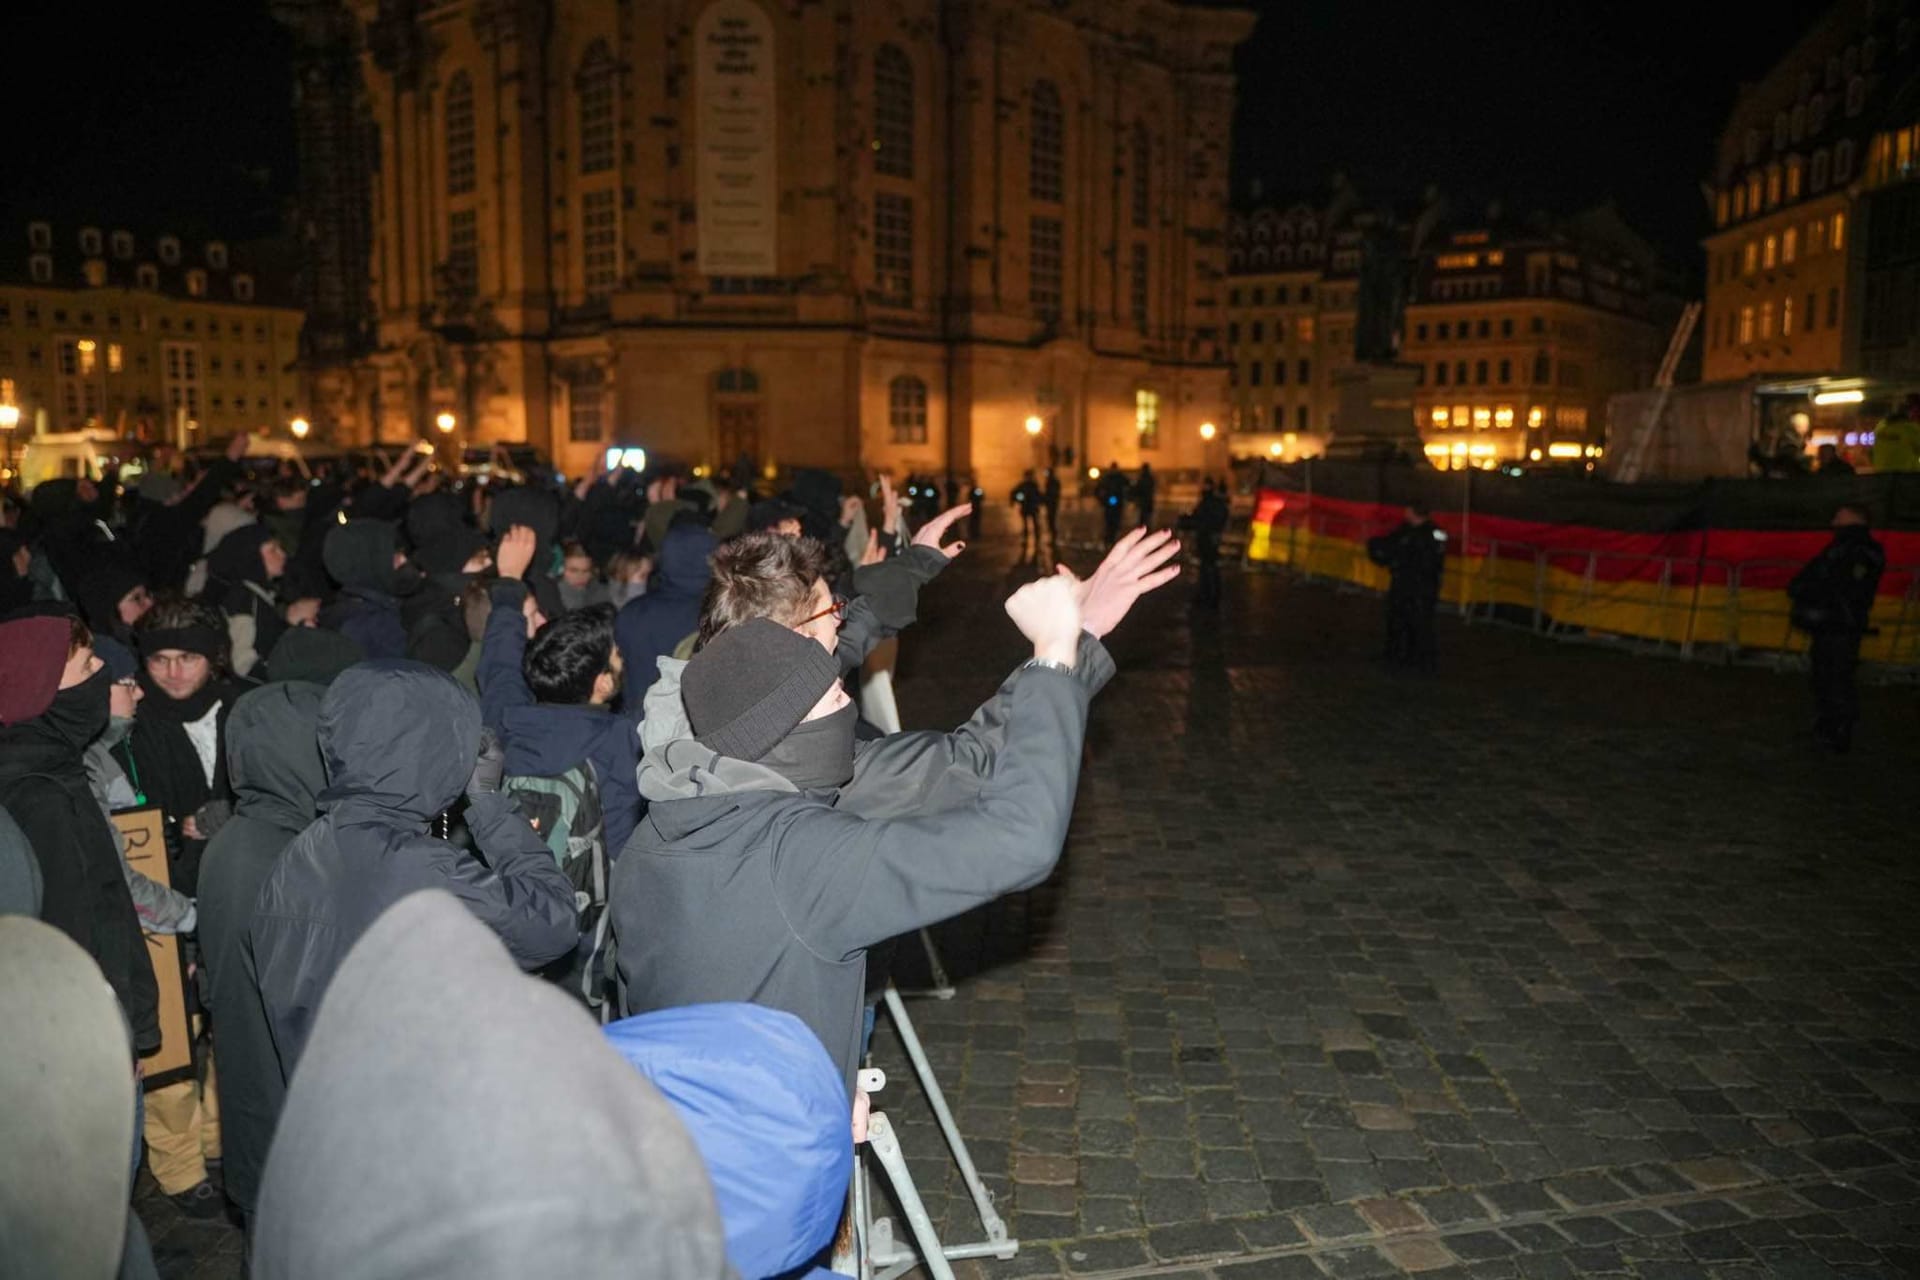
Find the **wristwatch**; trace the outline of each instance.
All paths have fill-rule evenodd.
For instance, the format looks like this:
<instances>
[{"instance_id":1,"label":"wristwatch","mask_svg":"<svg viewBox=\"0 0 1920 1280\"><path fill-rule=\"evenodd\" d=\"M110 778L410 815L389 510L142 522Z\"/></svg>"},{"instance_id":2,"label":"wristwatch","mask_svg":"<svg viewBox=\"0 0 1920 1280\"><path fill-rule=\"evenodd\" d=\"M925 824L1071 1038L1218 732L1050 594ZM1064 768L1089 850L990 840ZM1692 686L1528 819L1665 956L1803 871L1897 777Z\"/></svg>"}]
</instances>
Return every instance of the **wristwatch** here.
<instances>
[{"instance_id":1,"label":"wristwatch","mask_svg":"<svg viewBox=\"0 0 1920 1280\"><path fill-rule=\"evenodd\" d=\"M1070 665L1056 660L1038 657L1032 657L1022 664L1022 670L1033 668L1050 670L1069 676L1073 674L1074 668Z\"/></svg>"}]
</instances>

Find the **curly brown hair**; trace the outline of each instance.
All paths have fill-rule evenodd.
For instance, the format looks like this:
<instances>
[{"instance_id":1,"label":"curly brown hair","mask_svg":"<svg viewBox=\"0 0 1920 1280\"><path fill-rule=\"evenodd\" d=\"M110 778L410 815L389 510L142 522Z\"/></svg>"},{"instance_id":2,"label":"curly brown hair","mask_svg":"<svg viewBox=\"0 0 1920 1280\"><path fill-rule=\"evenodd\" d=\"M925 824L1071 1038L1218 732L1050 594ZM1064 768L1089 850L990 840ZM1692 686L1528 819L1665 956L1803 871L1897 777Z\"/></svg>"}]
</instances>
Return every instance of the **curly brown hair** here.
<instances>
[{"instance_id":1,"label":"curly brown hair","mask_svg":"<svg viewBox=\"0 0 1920 1280\"><path fill-rule=\"evenodd\" d=\"M730 627L758 618L768 618L785 625L795 625L807 614L816 582L827 576L828 556L824 546L810 537L793 538L765 531L744 534L721 545L712 556L712 577L702 602L699 641L703 645Z\"/></svg>"}]
</instances>

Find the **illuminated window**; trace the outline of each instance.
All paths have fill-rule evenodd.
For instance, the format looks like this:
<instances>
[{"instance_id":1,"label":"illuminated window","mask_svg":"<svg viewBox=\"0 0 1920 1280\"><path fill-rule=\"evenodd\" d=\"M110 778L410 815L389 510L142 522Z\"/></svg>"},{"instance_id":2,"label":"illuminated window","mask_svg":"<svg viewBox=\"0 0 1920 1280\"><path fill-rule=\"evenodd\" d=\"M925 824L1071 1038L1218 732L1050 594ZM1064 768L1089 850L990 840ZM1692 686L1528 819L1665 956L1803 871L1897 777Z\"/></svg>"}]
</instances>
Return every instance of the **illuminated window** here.
<instances>
[{"instance_id":1,"label":"illuminated window","mask_svg":"<svg viewBox=\"0 0 1920 1280\"><path fill-rule=\"evenodd\" d=\"M1507 405L1502 405L1495 408L1493 416L1494 425L1498 428L1507 429L1513 426L1515 419L1514 409Z\"/></svg>"},{"instance_id":2,"label":"illuminated window","mask_svg":"<svg viewBox=\"0 0 1920 1280\"><path fill-rule=\"evenodd\" d=\"M1727 191L1721 189L1716 198L1716 225L1723 226L1729 221L1730 211L1730 199Z\"/></svg>"},{"instance_id":3,"label":"illuminated window","mask_svg":"<svg viewBox=\"0 0 1920 1280\"><path fill-rule=\"evenodd\" d=\"M1298 341L1302 343L1309 343L1315 340L1315 318L1311 316L1305 316L1296 319L1296 336Z\"/></svg>"},{"instance_id":4,"label":"illuminated window","mask_svg":"<svg viewBox=\"0 0 1920 1280\"><path fill-rule=\"evenodd\" d=\"M1773 334L1773 305L1770 299L1762 302L1759 307L1759 338L1764 341L1770 339Z\"/></svg>"},{"instance_id":5,"label":"illuminated window","mask_svg":"<svg viewBox=\"0 0 1920 1280\"><path fill-rule=\"evenodd\" d=\"M1842 250L1845 244L1846 214L1837 211L1832 217L1831 230L1831 248L1837 252Z\"/></svg>"},{"instance_id":6,"label":"illuminated window","mask_svg":"<svg viewBox=\"0 0 1920 1280\"><path fill-rule=\"evenodd\" d=\"M1739 319L1739 342L1744 345L1752 342L1754 338L1754 308L1750 305L1745 305L1740 308Z\"/></svg>"},{"instance_id":7,"label":"illuminated window","mask_svg":"<svg viewBox=\"0 0 1920 1280\"><path fill-rule=\"evenodd\" d=\"M1786 199L1791 200L1798 199L1801 195L1803 176L1803 164L1798 156L1789 159L1786 170Z\"/></svg>"},{"instance_id":8,"label":"illuminated window","mask_svg":"<svg viewBox=\"0 0 1920 1280\"><path fill-rule=\"evenodd\" d=\"M911 306L913 298L913 268L914 246L913 201L907 197L885 192L875 194L874 268L876 293L887 302L901 306Z\"/></svg>"},{"instance_id":9,"label":"illuminated window","mask_svg":"<svg viewBox=\"0 0 1920 1280\"><path fill-rule=\"evenodd\" d=\"M1770 270L1775 267L1777 259L1777 236L1769 235L1764 238L1762 253L1762 268Z\"/></svg>"},{"instance_id":10,"label":"illuminated window","mask_svg":"<svg viewBox=\"0 0 1920 1280\"><path fill-rule=\"evenodd\" d=\"M1749 175L1747 186L1747 201L1749 210L1758 215L1762 205L1763 178L1760 171L1756 170Z\"/></svg>"},{"instance_id":11,"label":"illuminated window","mask_svg":"<svg viewBox=\"0 0 1920 1280\"><path fill-rule=\"evenodd\" d=\"M1758 270L1759 254L1759 246L1757 241L1750 240L1746 243L1743 253L1743 273L1749 275L1753 274Z\"/></svg>"},{"instance_id":12,"label":"illuminated window","mask_svg":"<svg viewBox=\"0 0 1920 1280\"><path fill-rule=\"evenodd\" d=\"M1783 299L1781 306L1781 333L1783 337L1790 337L1793 332L1794 306L1792 297Z\"/></svg>"},{"instance_id":13,"label":"illuminated window","mask_svg":"<svg viewBox=\"0 0 1920 1280\"><path fill-rule=\"evenodd\" d=\"M1030 220L1030 277L1029 300L1035 314L1043 320L1057 321L1061 313L1063 289L1063 241L1061 220L1056 217L1032 216Z\"/></svg>"},{"instance_id":14,"label":"illuminated window","mask_svg":"<svg viewBox=\"0 0 1920 1280\"><path fill-rule=\"evenodd\" d=\"M1733 188L1732 197L1733 215L1735 219L1745 218L1746 212L1746 198L1744 185L1737 185Z\"/></svg>"},{"instance_id":15,"label":"illuminated window","mask_svg":"<svg viewBox=\"0 0 1920 1280\"><path fill-rule=\"evenodd\" d=\"M123 369L123 349L119 343L110 343L107 350L108 360L108 373L120 373Z\"/></svg>"},{"instance_id":16,"label":"illuminated window","mask_svg":"<svg viewBox=\"0 0 1920 1280\"><path fill-rule=\"evenodd\" d=\"M911 179L914 171L914 70L911 60L899 46L887 42L877 49L874 62L875 126L874 148L876 174Z\"/></svg>"},{"instance_id":17,"label":"illuminated window","mask_svg":"<svg viewBox=\"0 0 1920 1280\"><path fill-rule=\"evenodd\" d=\"M892 442L896 444L925 444L927 440L927 388L925 382L915 376L903 375L893 378L889 385L889 423Z\"/></svg>"},{"instance_id":18,"label":"illuminated window","mask_svg":"<svg viewBox=\"0 0 1920 1280\"><path fill-rule=\"evenodd\" d=\"M1796 261L1798 242L1798 233L1796 228L1788 228L1781 235L1781 260L1783 264L1790 265Z\"/></svg>"},{"instance_id":19,"label":"illuminated window","mask_svg":"<svg viewBox=\"0 0 1920 1280\"><path fill-rule=\"evenodd\" d=\"M1544 423L1544 409L1540 406L1534 406L1529 409L1527 422L1528 428L1539 429Z\"/></svg>"},{"instance_id":20,"label":"illuminated window","mask_svg":"<svg viewBox=\"0 0 1920 1280\"><path fill-rule=\"evenodd\" d=\"M595 40L583 55L576 83L579 119L579 161L581 174L609 173L615 166L616 142L615 89L617 67L605 41Z\"/></svg>"},{"instance_id":21,"label":"illuminated window","mask_svg":"<svg viewBox=\"0 0 1920 1280\"><path fill-rule=\"evenodd\" d=\"M452 212L449 216L449 246L445 272L446 291L452 298L471 298L477 287L478 249L477 214L473 209Z\"/></svg>"},{"instance_id":22,"label":"illuminated window","mask_svg":"<svg viewBox=\"0 0 1920 1280\"><path fill-rule=\"evenodd\" d=\"M1133 227L1143 229L1149 227L1151 207L1150 136L1145 122L1135 122L1132 133L1131 213Z\"/></svg>"},{"instance_id":23,"label":"illuminated window","mask_svg":"<svg viewBox=\"0 0 1920 1280\"><path fill-rule=\"evenodd\" d=\"M84 277L88 285L95 288L104 287L107 281L107 275L106 262L96 259L85 262L83 268Z\"/></svg>"},{"instance_id":24,"label":"illuminated window","mask_svg":"<svg viewBox=\"0 0 1920 1280\"><path fill-rule=\"evenodd\" d=\"M614 291L619 279L618 192L610 187L584 193L581 199L583 285L588 298L604 298Z\"/></svg>"},{"instance_id":25,"label":"illuminated window","mask_svg":"<svg viewBox=\"0 0 1920 1280\"><path fill-rule=\"evenodd\" d=\"M1782 174L1778 166L1770 166L1766 176L1766 199L1768 207L1773 207L1779 203L1782 191Z\"/></svg>"},{"instance_id":26,"label":"illuminated window","mask_svg":"<svg viewBox=\"0 0 1920 1280\"><path fill-rule=\"evenodd\" d=\"M1455 405L1452 409L1452 425L1458 429L1467 429L1471 423L1471 408L1466 405Z\"/></svg>"},{"instance_id":27,"label":"illuminated window","mask_svg":"<svg viewBox=\"0 0 1920 1280\"><path fill-rule=\"evenodd\" d=\"M189 270L186 274L186 287L189 295L195 297L205 297L207 287L207 276L204 270L196 268Z\"/></svg>"},{"instance_id":28,"label":"illuminated window","mask_svg":"<svg viewBox=\"0 0 1920 1280\"><path fill-rule=\"evenodd\" d=\"M1155 391L1141 389L1136 392L1136 428L1141 449L1158 449L1159 397Z\"/></svg>"},{"instance_id":29,"label":"illuminated window","mask_svg":"<svg viewBox=\"0 0 1920 1280\"><path fill-rule=\"evenodd\" d=\"M1430 421L1435 428L1445 428L1448 424L1448 416L1446 408L1439 406L1434 406L1430 413Z\"/></svg>"},{"instance_id":30,"label":"illuminated window","mask_svg":"<svg viewBox=\"0 0 1920 1280\"><path fill-rule=\"evenodd\" d=\"M1492 421L1491 409L1486 406L1474 406L1473 411L1473 425L1476 430L1484 430L1488 429Z\"/></svg>"},{"instance_id":31,"label":"illuminated window","mask_svg":"<svg viewBox=\"0 0 1920 1280\"><path fill-rule=\"evenodd\" d=\"M446 91L443 118L445 141L446 188L449 195L473 193L476 183L475 112L474 96L471 79L464 70L453 76Z\"/></svg>"},{"instance_id":32,"label":"illuminated window","mask_svg":"<svg viewBox=\"0 0 1920 1280\"><path fill-rule=\"evenodd\" d=\"M1042 80L1033 85L1030 106L1029 196L1034 200L1055 203L1062 202L1064 189L1064 118L1058 90L1051 82Z\"/></svg>"},{"instance_id":33,"label":"illuminated window","mask_svg":"<svg viewBox=\"0 0 1920 1280\"><path fill-rule=\"evenodd\" d=\"M1827 225L1825 219L1815 219L1808 225L1808 255L1811 256L1824 251Z\"/></svg>"}]
</instances>

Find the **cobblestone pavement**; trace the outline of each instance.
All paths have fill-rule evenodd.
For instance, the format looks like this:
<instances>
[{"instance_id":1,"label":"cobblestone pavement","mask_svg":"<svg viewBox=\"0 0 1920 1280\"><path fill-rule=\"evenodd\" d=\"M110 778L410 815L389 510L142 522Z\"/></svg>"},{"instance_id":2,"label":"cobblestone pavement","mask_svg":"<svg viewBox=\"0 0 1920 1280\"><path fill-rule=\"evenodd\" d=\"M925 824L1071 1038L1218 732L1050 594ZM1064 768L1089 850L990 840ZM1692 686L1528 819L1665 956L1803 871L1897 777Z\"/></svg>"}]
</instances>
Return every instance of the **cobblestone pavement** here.
<instances>
[{"instance_id":1,"label":"cobblestone pavement","mask_svg":"<svg viewBox=\"0 0 1920 1280\"><path fill-rule=\"evenodd\" d=\"M1637 658L1442 620L1442 673L1431 680L1381 668L1378 601L1269 574L1231 574L1220 614L1190 611L1191 576L1142 606L1112 641L1122 673L1097 701L1074 835L1052 882L936 930L959 996L908 1007L1021 1252L1012 1262L958 1263L962 1276L1125 1275L1256 1280L1280 1277L1632 1275L1653 1278L1920 1274L1920 939L1911 778L1920 777L1920 695L1872 688L1854 756L1822 757L1794 735L1811 717L1805 685L1793 677ZM986 545L927 593L926 626L905 645L899 700L909 725L956 724L1023 655L996 601L1021 573ZM899 1127L916 1178L951 1241L977 1237L978 1225L884 1014L875 1049L892 1080L879 1102ZM141 1202L169 1276L236 1276L237 1235L181 1220L149 1194ZM899 969L903 987L923 981L908 948Z\"/></svg>"}]
</instances>

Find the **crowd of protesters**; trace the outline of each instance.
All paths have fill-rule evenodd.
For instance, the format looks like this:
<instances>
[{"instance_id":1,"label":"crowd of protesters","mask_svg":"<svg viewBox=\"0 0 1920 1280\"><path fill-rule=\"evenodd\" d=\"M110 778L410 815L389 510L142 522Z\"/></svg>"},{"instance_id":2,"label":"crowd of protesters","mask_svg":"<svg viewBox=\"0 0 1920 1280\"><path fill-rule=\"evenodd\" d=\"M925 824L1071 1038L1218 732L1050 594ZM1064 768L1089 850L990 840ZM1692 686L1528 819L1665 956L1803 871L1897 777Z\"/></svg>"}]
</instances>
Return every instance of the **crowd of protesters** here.
<instances>
[{"instance_id":1,"label":"crowd of protesters","mask_svg":"<svg viewBox=\"0 0 1920 1280\"><path fill-rule=\"evenodd\" d=\"M1005 609L1033 652L955 732L882 732L859 695L877 651L913 623L973 507L924 479L848 494L831 474L802 471L777 497L752 492L750 471L714 479L663 471L452 484L418 451L387 469L296 479L243 472L243 441L195 471L42 483L0 528L0 923L10 1035L35 1049L0 1075L0 1103L120 1117L38 1174L10 1149L0 1179L72 1176L76 1203L5 1224L36 1274L150 1274L152 1262L128 1193L140 1157L183 1214L243 1224L255 1275L531 1274L780 1275L818 1260L836 1230L867 1105L854 1080L870 1029L868 950L1045 878L1058 860L1074 802L1089 702L1115 670L1102 641L1140 596L1179 574L1172 534L1151 532L1151 476L1132 488L1144 519L1084 581L1062 568L1014 590ZM146 936L168 934L183 948L180 1008L193 1064L160 1087L138 1079L168 1038ZM103 978L119 1020L120 1101L97 1095L98 1007L63 996L75 967ZM120 814L157 812L165 856L136 869ZM1051 533L1058 481L1039 490Z\"/></svg>"}]
</instances>

